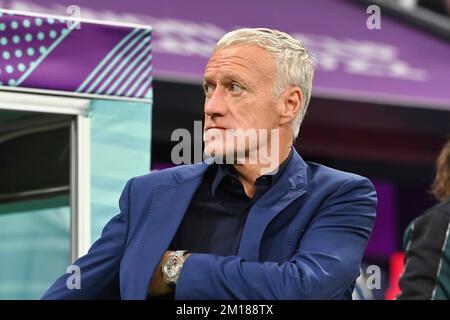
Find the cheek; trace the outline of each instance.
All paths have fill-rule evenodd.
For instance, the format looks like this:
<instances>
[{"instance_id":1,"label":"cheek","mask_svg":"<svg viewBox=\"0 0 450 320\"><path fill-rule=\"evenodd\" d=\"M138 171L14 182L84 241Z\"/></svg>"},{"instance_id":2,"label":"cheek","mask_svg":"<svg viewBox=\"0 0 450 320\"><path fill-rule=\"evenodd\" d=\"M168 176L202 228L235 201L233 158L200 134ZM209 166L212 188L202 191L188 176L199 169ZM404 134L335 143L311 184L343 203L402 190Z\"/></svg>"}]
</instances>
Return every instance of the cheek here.
<instances>
[{"instance_id":1,"label":"cheek","mask_svg":"<svg viewBox=\"0 0 450 320\"><path fill-rule=\"evenodd\" d=\"M265 117L266 117L268 126L273 127L278 127L281 118L283 106L271 96L270 98L264 106L264 110L263 110Z\"/></svg>"},{"instance_id":2,"label":"cheek","mask_svg":"<svg viewBox=\"0 0 450 320\"><path fill-rule=\"evenodd\" d=\"M252 111L252 115L258 123L260 128L271 128L278 127L280 117L278 112L277 111L277 105L272 102L269 102L265 101L265 103L261 103L258 107L253 113Z\"/></svg>"},{"instance_id":3,"label":"cheek","mask_svg":"<svg viewBox=\"0 0 450 320\"><path fill-rule=\"evenodd\" d=\"M279 127L281 117L279 113L277 111L276 106L272 106L272 107L269 112L270 116L268 119L268 124L271 128L275 128Z\"/></svg>"},{"instance_id":4,"label":"cheek","mask_svg":"<svg viewBox=\"0 0 450 320\"><path fill-rule=\"evenodd\" d=\"M236 114L236 118L237 122L239 122L241 127L244 128L257 128L261 120L260 117L259 113L256 109L254 105L250 105L243 109L239 110L238 114Z\"/></svg>"},{"instance_id":5,"label":"cheek","mask_svg":"<svg viewBox=\"0 0 450 320\"><path fill-rule=\"evenodd\" d=\"M233 101L228 109L228 115L229 119L233 124L234 128L244 128L249 127L253 120L254 114L254 109L251 102L247 101Z\"/></svg>"},{"instance_id":6,"label":"cheek","mask_svg":"<svg viewBox=\"0 0 450 320\"><path fill-rule=\"evenodd\" d=\"M229 109L229 113L230 117L234 123L235 127L246 128L268 128L277 127L279 116L276 110L276 104L271 99L271 97L264 96L264 97L252 99L247 99L244 101L235 101Z\"/></svg>"}]
</instances>

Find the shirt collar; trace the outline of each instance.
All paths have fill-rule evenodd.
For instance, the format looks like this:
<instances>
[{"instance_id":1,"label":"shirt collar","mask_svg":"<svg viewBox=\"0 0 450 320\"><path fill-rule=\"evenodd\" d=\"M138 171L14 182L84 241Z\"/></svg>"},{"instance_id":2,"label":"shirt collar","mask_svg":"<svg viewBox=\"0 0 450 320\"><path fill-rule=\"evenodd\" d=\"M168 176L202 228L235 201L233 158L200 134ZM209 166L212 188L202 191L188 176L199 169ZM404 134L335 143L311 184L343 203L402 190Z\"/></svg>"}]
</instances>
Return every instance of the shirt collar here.
<instances>
[{"instance_id":1,"label":"shirt collar","mask_svg":"<svg viewBox=\"0 0 450 320\"><path fill-rule=\"evenodd\" d=\"M272 186L284 172L288 164L292 158L293 152L292 147L288 157L280 164L278 168L268 173L257 178L255 182L256 184L265 183L269 184L269 186ZM219 185L226 176L234 177L234 178L238 179L237 174L232 171L230 165L220 164L217 166L217 170L211 189L212 194L213 198Z\"/></svg>"}]
</instances>

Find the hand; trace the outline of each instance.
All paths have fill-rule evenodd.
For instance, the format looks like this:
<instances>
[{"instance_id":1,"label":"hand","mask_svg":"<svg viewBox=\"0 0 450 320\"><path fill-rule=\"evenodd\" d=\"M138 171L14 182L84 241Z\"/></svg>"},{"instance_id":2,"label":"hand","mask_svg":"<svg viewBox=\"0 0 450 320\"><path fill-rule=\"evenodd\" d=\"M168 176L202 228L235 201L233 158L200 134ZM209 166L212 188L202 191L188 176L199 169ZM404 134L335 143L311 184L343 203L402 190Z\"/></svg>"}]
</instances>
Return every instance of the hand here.
<instances>
[{"instance_id":1,"label":"hand","mask_svg":"<svg viewBox=\"0 0 450 320\"><path fill-rule=\"evenodd\" d=\"M173 290L173 289L169 287L169 286L164 280L162 270L162 266L167 260L169 256L172 251L166 251L163 256L153 275L151 283L149 289L149 295L152 296L158 296L168 294L174 291Z\"/></svg>"}]
</instances>

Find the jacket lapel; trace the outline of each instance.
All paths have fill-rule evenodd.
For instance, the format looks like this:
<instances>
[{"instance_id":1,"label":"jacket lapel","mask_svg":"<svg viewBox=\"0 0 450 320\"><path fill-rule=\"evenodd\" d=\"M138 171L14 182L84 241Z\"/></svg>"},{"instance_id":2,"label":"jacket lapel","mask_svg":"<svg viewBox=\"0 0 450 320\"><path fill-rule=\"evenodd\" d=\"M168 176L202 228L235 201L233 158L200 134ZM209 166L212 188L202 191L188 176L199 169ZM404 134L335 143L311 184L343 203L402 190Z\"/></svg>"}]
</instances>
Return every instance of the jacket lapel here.
<instances>
[{"instance_id":1,"label":"jacket lapel","mask_svg":"<svg viewBox=\"0 0 450 320\"><path fill-rule=\"evenodd\" d=\"M294 148L292 158L285 171L276 182L253 206L250 211L245 225L240 244L238 256L250 261L258 261L261 241L265 230L270 222L284 209L293 201L306 193L306 164Z\"/></svg>"},{"instance_id":2,"label":"jacket lapel","mask_svg":"<svg viewBox=\"0 0 450 320\"><path fill-rule=\"evenodd\" d=\"M159 263L164 253L168 248L181 222L195 192L202 180L203 173L208 166L204 163L194 165L186 171L180 170L174 173L175 180L173 184L158 184L155 191L151 206L149 211L144 234L141 240L139 252L141 253L140 258L137 260L136 267L137 290L134 290L136 296L130 298L135 299L145 299L150 281L150 279Z\"/></svg>"}]
</instances>

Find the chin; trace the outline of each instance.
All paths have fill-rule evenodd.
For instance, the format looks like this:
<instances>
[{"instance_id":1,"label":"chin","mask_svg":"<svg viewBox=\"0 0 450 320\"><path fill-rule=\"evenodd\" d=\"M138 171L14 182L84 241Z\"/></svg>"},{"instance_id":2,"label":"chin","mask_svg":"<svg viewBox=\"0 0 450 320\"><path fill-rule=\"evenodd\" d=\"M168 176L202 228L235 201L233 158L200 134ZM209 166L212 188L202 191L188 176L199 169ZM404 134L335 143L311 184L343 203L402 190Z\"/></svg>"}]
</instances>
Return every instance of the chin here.
<instances>
[{"instance_id":1,"label":"chin","mask_svg":"<svg viewBox=\"0 0 450 320\"><path fill-rule=\"evenodd\" d=\"M226 151L222 143L216 142L212 142L205 144L204 153L205 157L209 158L209 157L217 159L223 158L226 153Z\"/></svg>"},{"instance_id":2,"label":"chin","mask_svg":"<svg viewBox=\"0 0 450 320\"><path fill-rule=\"evenodd\" d=\"M242 165L245 161L245 156L249 152L246 150L240 150L240 153L234 146L227 148L221 143L217 143L213 142L205 145L204 154L206 158L210 158L209 161L214 162L220 164L236 164L241 163Z\"/></svg>"}]
</instances>

